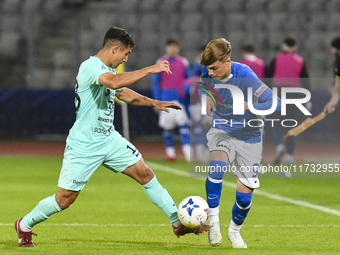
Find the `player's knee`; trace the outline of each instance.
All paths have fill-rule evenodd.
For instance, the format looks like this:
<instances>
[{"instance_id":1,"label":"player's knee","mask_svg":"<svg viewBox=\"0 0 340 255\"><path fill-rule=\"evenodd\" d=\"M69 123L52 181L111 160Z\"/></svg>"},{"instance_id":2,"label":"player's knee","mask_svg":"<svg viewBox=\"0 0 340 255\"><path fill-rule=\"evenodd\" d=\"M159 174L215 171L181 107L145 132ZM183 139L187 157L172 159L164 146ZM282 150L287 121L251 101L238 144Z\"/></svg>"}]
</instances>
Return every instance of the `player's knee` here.
<instances>
[{"instance_id":1,"label":"player's knee","mask_svg":"<svg viewBox=\"0 0 340 255\"><path fill-rule=\"evenodd\" d=\"M144 185L148 183L154 176L154 174L152 170L148 166L144 164L144 166L140 169L139 174L140 179L139 181L141 185Z\"/></svg>"},{"instance_id":2,"label":"player's knee","mask_svg":"<svg viewBox=\"0 0 340 255\"><path fill-rule=\"evenodd\" d=\"M239 207L243 209L248 209L251 205L252 197L252 193L243 193L236 191L236 201Z\"/></svg>"},{"instance_id":3,"label":"player's knee","mask_svg":"<svg viewBox=\"0 0 340 255\"><path fill-rule=\"evenodd\" d=\"M79 192L69 192L67 193L57 194L56 199L56 201L60 209L64 210L68 208L71 204L73 204L77 197L79 193Z\"/></svg>"}]
</instances>

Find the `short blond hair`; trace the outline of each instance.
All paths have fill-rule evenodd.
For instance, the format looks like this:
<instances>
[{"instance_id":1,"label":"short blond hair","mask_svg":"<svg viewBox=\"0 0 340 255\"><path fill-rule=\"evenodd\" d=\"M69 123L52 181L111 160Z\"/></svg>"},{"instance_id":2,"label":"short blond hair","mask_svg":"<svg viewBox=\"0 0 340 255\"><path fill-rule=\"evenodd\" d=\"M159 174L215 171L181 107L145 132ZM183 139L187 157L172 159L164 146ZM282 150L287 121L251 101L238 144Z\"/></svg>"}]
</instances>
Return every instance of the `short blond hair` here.
<instances>
[{"instance_id":1,"label":"short blond hair","mask_svg":"<svg viewBox=\"0 0 340 255\"><path fill-rule=\"evenodd\" d=\"M223 61L231 57L231 50L232 50L230 42L228 41L224 38L219 38L221 39L216 39L209 42L205 48L205 49L202 55L201 65L208 66L212 64L217 61Z\"/></svg>"}]
</instances>

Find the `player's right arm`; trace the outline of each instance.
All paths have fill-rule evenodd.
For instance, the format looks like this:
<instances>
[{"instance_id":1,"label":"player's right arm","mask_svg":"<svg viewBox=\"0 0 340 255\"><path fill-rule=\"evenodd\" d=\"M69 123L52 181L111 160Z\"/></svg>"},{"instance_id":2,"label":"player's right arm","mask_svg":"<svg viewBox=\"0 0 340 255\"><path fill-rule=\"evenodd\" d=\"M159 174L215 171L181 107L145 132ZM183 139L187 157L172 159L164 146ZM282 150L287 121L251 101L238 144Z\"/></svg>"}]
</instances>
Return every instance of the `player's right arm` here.
<instances>
[{"instance_id":1,"label":"player's right arm","mask_svg":"<svg viewBox=\"0 0 340 255\"><path fill-rule=\"evenodd\" d=\"M166 72L168 74L172 74L171 70L170 69L169 62L165 60L162 61L156 64L136 71L117 74L116 75L111 72L103 73L105 74L100 75L99 79L99 83L109 88L113 89L117 89L129 86L148 75L162 72Z\"/></svg>"},{"instance_id":2,"label":"player's right arm","mask_svg":"<svg viewBox=\"0 0 340 255\"><path fill-rule=\"evenodd\" d=\"M327 113L328 114L332 113L335 111L335 107L339 101L340 99L340 77L336 77L335 81L335 85L332 89L331 94L331 98L329 102L325 105L323 112Z\"/></svg>"}]
</instances>

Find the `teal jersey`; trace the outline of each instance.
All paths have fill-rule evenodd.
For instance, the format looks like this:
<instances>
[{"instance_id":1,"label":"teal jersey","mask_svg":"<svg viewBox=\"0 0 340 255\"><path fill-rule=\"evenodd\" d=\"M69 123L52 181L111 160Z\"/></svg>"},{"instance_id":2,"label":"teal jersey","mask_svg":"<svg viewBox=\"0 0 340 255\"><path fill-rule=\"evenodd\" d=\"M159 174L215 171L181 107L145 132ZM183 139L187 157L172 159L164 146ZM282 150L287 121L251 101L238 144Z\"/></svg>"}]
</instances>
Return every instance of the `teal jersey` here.
<instances>
[{"instance_id":1,"label":"teal jersey","mask_svg":"<svg viewBox=\"0 0 340 255\"><path fill-rule=\"evenodd\" d=\"M110 72L117 74L116 69L106 66L99 58L92 56L82 63L76 78L75 93L76 120L70 131L66 141L69 146L78 151L87 152L97 151L105 146L114 132L114 127L113 123L114 119L114 102L115 90L107 88L106 86L99 84L99 78L102 74Z\"/></svg>"}]
</instances>

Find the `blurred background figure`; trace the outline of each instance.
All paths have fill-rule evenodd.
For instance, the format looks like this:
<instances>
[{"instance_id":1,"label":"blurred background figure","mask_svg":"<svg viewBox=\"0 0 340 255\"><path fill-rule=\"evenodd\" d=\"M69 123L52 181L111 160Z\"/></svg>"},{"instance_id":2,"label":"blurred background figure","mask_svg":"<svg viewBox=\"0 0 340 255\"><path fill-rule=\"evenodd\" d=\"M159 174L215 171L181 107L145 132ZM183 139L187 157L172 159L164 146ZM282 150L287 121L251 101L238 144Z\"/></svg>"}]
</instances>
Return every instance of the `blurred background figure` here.
<instances>
[{"instance_id":1,"label":"blurred background figure","mask_svg":"<svg viewBox=\"0 0 340 255\"><path fill-rule=\"evenodd\" d=\"M264 61L260 58L257 57L255 53L255 49L253 45L251 44L247 44L243 46L242 50L243 58L240 62L241 63L248 65L261 80L264 78L266 66Z\"/></svg>"},{"instance_id":2,"label":"blurred background figure","mask_svg":"<svg viewBox=\"0 0 340 255\"><path fill-rule=\"evenodd\" d=\"M331 49L332 55L333 53L335 57L334 66L335 84L331 91L331 98L324 108L324 112L328 114L335 112L335 108L338 103L340 99L340 37L336 37L338 38L333 39L331 43Z\"/></svg>"},{"instance_id":3,"label":"blurred background figure","mask_svg":"<svg viewBox=\"0 0 340 255\"><path fill-rule=\"evenodd\" d=\"M179 42L173 39L169 39L166 43L166 55L158 59L157 63L161 61L166 60L170 63L171 75L165 74L157 74L153 75L152 88L153 97L157 100L166 100L170 102L175 102L181 105L183 109L179 111L174 111L170 110L170 113L165 114L162 112L159 113L159 125L162 129L166 147L166 156L168 161L174 161L176 158L175 148L174 146L175 130L178 126L182 146L182 150L186 161L190 162L190 139L189 120L188 115L185 109L189 103L186 99L185 94L185 84L190 75L190 70L189 63L187 59L179 55L180 47Z\"/></svg>"},{"instance_id":4,"label":"blurred background figure","mask_svg":"<svg viewBox=\"0 0 340 255\"><path fill-rule=\"evenodd\" d=\"M271 62L266 72L266 76L269 78L273 78L273 87L283 88L284 87L302 87L308 89L310 92L310 86L308 78L309 77L305 63L302 57L295 53L297 49L297 40L293 37L286 37L281 46L282 52L275 57ZM284 162L285 164L289 165L293 163L293 155L295 143L295 137L293 136L287 138L284 145L283 137L290 128L281 127L280 123L272 126L272 134L276 145L275 164L279 164L282 156L286 151ZM299 119L299 109L294 105L287 105L286 116L281 116L281 112L275 112L271 115L271 119L279 119L281 123L281 119L293 119L295 120ZM300 94L289 93L289 98L299 98ZM307 110L311 111L312 104L309 101L305 106ZM278 95L281 99L281 92L279 88Z\"/></svg>"},{"instance_id":5,"label":"blurred background figure","mask_svg":"<svg viewBox=\"0 0 340 255\"><path fill-rule=\"evenodd\" d=\"M212 119L210 116L201 114L201 104L199 99L198 86L198 82L202 81L200 77L203 67L200 63L205 46L202 46L199 53L195 59L194 64L192 68L191 76L187 83L187 88L186 90L188 94L190 103L188 110L189 115L190 119L190 129L192 150L191 153L191 159L200 162L204 162L206 163L210 161L210 153L208 149L207 144L206 134L211 126Z\"/></svg>"}]
</instances>

